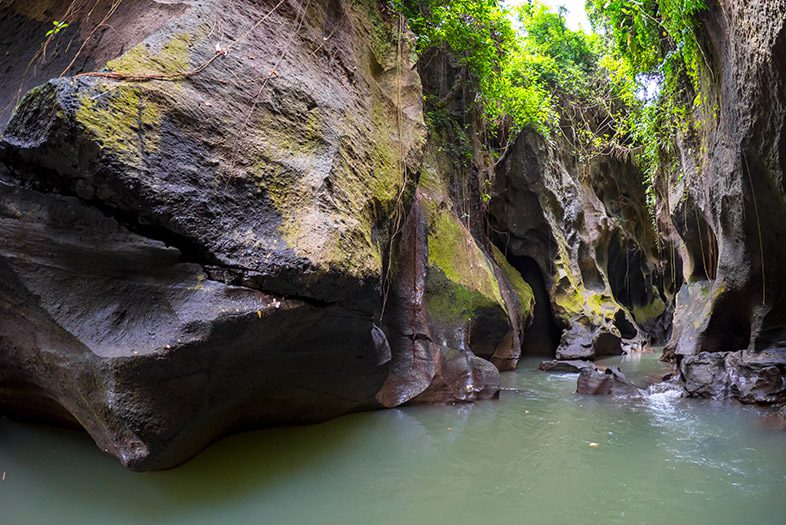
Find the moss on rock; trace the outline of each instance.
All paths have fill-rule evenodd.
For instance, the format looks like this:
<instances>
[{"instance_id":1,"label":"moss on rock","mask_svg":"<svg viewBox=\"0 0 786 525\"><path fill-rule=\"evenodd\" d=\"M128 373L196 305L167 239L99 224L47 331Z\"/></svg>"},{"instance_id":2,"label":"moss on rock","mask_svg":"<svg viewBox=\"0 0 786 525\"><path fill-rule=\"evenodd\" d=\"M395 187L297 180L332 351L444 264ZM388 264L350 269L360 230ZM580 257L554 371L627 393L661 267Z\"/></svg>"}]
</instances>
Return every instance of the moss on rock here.
<instances>
[{"instance_id":1,"label":"moss on rock","mask_svg":"<svg viewBox=\"0 0 786 525\"><path fill-rule=\"evenodd\" d=\"M76 121L84 127L101 147L124 157L129 161L138 164L141 153L155 151L158 147L159 136L157 131L162 120L162 108L141 88L135 85L124 83L102 83L95 84L94 89L79 92L79 106L76 112Z\"/></svg>"},{"instance_id":2,"label":"moss on rock","mask_svg":"<svg viewBox=\"0 0 786 525\"><path fill-rule=\"evenodd\" d=\"M656 297L655 300L645 305L640 305L634 304L633 306L632 313L637 323L642 324L656 319L662 316L666 309L666 305L660 297Z\"/></svg>"},{"instance_id":3,"label":"moss on rock","mask_svg":"<svg viewBox=\"0 0 786 525\"><path fill-rule=\"evenodd\" d=\"M428 247L429 265L427 296L428 313L436 320L447 322L460 322L472 318L477 310L498 307L505 311L505 304L491 263L464 226L450 209L439 207L433 201L425 206L429 229Z\"/></svg>"},{"instance_id":4,"label":"moss on rock","mask_svg":"<svg viewBox=\"0 0 786 525\"><path fill-rule=\"evenodd\" d=\"M512 267L500 250L496 246L492 246L492 250L495 262L502 270L518 300L521 310L520 314L522 318L530 317L534 314L535 300L534 293L530 285L526 282L518 271Z\"/></svg>"},{"instance_id":5,"label":"moss on rock","mask_svg":"<svg viewBox=\"0 0 786 525\"><path fill-rule=\"evenodd\" d=\"M190 69L190 47L194 45L203 31L199 30L192 33L178 33L164 43L156 50L147 42L143 42L135 46L121 56L107 63L107 68L113 71L136 76L155 75L173 75L185 73Z\"/></svg>"}]
</instances>

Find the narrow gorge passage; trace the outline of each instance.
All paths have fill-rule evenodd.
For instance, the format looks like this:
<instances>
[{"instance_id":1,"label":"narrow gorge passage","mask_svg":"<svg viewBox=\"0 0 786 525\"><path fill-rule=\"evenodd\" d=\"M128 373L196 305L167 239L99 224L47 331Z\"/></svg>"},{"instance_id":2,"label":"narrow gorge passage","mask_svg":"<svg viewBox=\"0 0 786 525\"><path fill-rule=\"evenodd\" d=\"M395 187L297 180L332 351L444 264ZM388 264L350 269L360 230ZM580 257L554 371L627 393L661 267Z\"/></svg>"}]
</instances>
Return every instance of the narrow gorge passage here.
<instances>
[{"instance_id":1,"label":"narrow gorge passage","mask_svg":"<svg viewBox=\"0 0 786 525\"><path fill-rule=\"evenodd\" d=\"M779 274L786 254L786 0L535 0L0 0L0 392L0 521L17 524L388 523L459 525L480 523L782 525L786 499L786 282Z\"/></svg>"}]
</instances>

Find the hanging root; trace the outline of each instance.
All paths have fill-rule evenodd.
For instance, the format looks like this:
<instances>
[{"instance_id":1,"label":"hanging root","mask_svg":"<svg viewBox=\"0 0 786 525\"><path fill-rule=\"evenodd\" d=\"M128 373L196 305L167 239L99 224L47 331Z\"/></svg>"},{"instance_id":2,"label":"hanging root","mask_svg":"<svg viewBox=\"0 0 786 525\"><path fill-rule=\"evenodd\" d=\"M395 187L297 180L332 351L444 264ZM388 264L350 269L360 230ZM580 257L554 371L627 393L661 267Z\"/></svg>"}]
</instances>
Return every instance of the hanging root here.
<instances>
[{"instance_id":1,"label":"hanging root","mask_svg":"<svg viewBox=\"0 0 786 525\"><path fill-rule=\"evenodd\" d=\"M743 152L743 159L745 163L748 181L751 188L751 192L754 208L756 220L758 239L760 254L761 275L762 285L762 305L766 304L766 284L765 269L762 234L759 214L756 196L751 174L747 159L747 158Z\"/></svg>"},{"instance_id":2,"label":"hanging root","mask_svg":"<svg viewBox=\"0 0 786 525\"><path fill-rule=\"evenodd\" d=\"M193 77L201 73L211 65L216 60L226 54L226 50L218 49L211 58L198 67L188 71L169 74L146 74L115 72L88 72L75 75L74 78L85 77L91 77L104 78L119 81L139 82L158 81L182 81Z\"/></svg>"},{"instance_id":3,"label":"hanging root","mask_svg":"<svg viewBox=\"0 0 786 525\"><path fill-rule=\"evenodd\" d=\"M402 181L402 185L395 200L393 214L394 219L387 252L387 262L382 284L382 304L379 318L381 323L387 304L392 278L393 255L395 240L402 230L404 221L403 197L407 184L407 175L404 163L403 130L403 111L401 107L401 88L400 84L401 76L402 44L402 38L404 27L404 15L398 14L398 29L395 84L395 100L397 115L396 119L398 138L398 167Z\"/></svg>"}]
</instances>

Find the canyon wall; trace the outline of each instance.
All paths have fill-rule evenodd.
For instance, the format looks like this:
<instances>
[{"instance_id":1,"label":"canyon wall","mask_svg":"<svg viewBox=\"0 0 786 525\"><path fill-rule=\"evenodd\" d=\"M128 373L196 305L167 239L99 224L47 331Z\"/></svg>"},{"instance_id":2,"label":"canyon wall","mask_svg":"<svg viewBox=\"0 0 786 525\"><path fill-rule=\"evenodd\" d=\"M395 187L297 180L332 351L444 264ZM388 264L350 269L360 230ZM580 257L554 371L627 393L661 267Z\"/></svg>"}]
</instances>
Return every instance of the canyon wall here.
<instances>
[{"instance_id":1,"label":"canyon wall","mask_svg":"<svg viewBox=\"0 0 786 525\"><path fill-rule=\"evenodd\" d=\"M738 2L722 0L709 3L709 9L700 16L700 36L705 64L702 108L694 112L692 129L677 138L681 168L676 176L658 181L660 204L658 214L662 229L679 248L686 284L678 294L674 333L665 354L678 362L688 392L692 395L717 398L734 397L747 402L770 403L786 401L786 283L780 275L780 263L786 259L786 187L786 1Z\"/></svg>"},{"instance_id":2,"label":"canyon wall","mask_svg":"<svg viewBox=\"0 0 786 525\"><path fill-rule=\"evenodd\" d=\"M414 403L468 401L495 397L499 390L499 369L516 366L522 330L531 315L532 299L528 286L487 243L479 242L453 202L436 144L426 144L421 83L406 24L375 1L249 2L157 2L149 0L63 3L14 0L0 6L0 35L15 35L3 60L0 160L0 410L6 414L85 428L101 449L135 470L172 468L228 432L271 425L314 422L352 411ZM69 9L71 25L47 36L53 20L64 20Z\"/></svg>"},{"instance_id":3,"label":"canyon wall","mask_svg":"<svg viewBox=\"0 0 786 525\"><path fill-rule=\"evenodd\" d=\"M85 429L101 448L134 470L177 466L226 433L273 425L315 422L353 411L422 403L469 402L497 397L500 371L515 369L523 355L559 360L594 359L664 344L688 395L767 403L786 402L786 290L778 275L786 210L786 0L750 5L721 0L703 14L701 36L707 61L707 100L690 130L677 138L682 174L657 180L658 206L654 218L647 209L641 171L628 159L605 156L581 163L564 140L524 131L497 160L490 155L483 123L473 111L476 94L455 60L441 50L418 60L406 22L374 0L160 2L149 0L55 2L11 0L0 5L0 37L10 52L0 62L0 251L0 412ZM53 23L68 14L74 22L47 37Z\"/></svg>"},{"instance_id":4,"label":"canyon wall","mask_svg":"<svg viewBox=\"0 0 786 525\"><path fill-rule=\"evenodd\" d=\"M498 245L527 277L542 282L541 302L550 307L543 310L542 315L551 317L540 323L542 333L529 335L534 339L551 345L558 360L591 359L636 350L666 341L670 332L673 296L681 280L666 254L669 246L658 243L647 211L641 173L629 161L601 156L586 164L580 164L567 145L558 139L552 145L536 134L524 132L498 165L490 211L493 236Z\"/></svg>"}]
</instances>

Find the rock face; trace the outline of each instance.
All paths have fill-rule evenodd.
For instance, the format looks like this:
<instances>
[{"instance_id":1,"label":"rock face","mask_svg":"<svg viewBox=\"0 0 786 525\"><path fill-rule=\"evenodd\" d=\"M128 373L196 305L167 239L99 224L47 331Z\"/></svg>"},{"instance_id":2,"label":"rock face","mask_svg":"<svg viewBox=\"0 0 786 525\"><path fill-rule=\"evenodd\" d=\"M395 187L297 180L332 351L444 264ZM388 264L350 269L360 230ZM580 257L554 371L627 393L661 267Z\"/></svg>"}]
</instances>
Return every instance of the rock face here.
<instances>
[{"instance_id":1,"label":"rock face","mask_svg":"<svg viewBox=\"0 0 786 525\"><path fill-rule=\"evenodd\" d=\"M499 391L499 370L515 370L522 352L522 334L531 322L535 305L532 288L488 240L484 231L483 213L473 204L480 201L478 175L486 169L487 161L478 142L469 143L457 122L473 122L470 93L455 89L456 72L446 55L438 53L420 61L425 96L446 101L443 111L444 126L433 130L426 145L413 205L403 227L401 251L396 263L388 310L384 319L392 328L391 345L394 350L390 374L377 399L386 407L403 403L428 403L442 400L467 401L496 397Z\"/></svg>"},{"instance_id":2,"label":"rock face","mask_svg":"<svg viewBox=\"0 0 786 525\"><path fill-rule=\"evenodd\" d=\"M689 395L765 403L785 402L786 287L775 273L784 253L786 132L786 0L770 0L755 6L720 0L705 14L705 52L711 59L717 118L698 132L678 137L685 178L659 181L658 234L652 230L638 171L625 160L605 159L581 165L566 146L524 132L499 163L484 152L470 108L475 97L448 58L439 53L415 64L411 34L375 0L233 1L76 0L67 6L53 0L10 0L0 5L0 40L15 52L0 58L0 314L0 412L85 428L102 449L136 470L172 468L228 432L271 425L319 421L352 411L420 403L468 402L496 397L500 370L514 369L523 354L548 356L551 370L581 370L580 393L635 395L636 389L616 371L599 371L587 362L667 340ZM425 136L423 95L443 121ZM67 19L74 21L59 33L43 37L53 21ZM677 324L671 334L672 303L684 275L687 283L677 294Z\"/></svg>"},{"instance_id":3,"label":"rock face","mask_svg":"<svg viewBox=\"0 0 786 525\"><path fill-rule=\"evenodd\" d=\"M554 360L550 361L544 361L540 363L539 368L541 371L563 373L578 373L587 368L594 368L593 362L581 360L565 360L567 361Z\"/></svg>"},{"instance_id":4,"label":"rock face","mask_svg":"<svg viewBox=\"0 0 786 525\"><path fill-rule=\"evenodd\" d=\"M673 289L664 278L671 270L668 262L658 262L657 246L646 210L640 175L629 163L612 159L595 161L581 169L566 144L549 145L538 136L525 132L513 145L498 168L490 212L499 247L525 276L536 275L530 282L543 281L544 288L536 299L551 307L541 315L550 315L561 333L550 352L560 360L589 359L643 348L646 339L655 342L664 340L669 331Z\"/></svg>"},{"instance_id":5,"label":"rock face","mask_svg":"<svg viewBox=\"0 0 786 525\"><path fill-rule=\"evenodd\" d=\"M391 344L394 350L390 373L377 398L383 406L392 407L408 402L417 403L439 402L444 400L467 401L497 397L499 390L499 372L492 363L476 356L473 352L471 330L474 326L489 340L501 340L512 328L508 324L508 314L500 290L506 283L498 280L491 262L450 209L438 209L430 196L418 190L413 205L403 229L401 254L386 318L391 320ZM475 274L465 273L470 264L476 266Z\"/></svg>"},{"instance_id":6,"label":"rock face","mask_svg":"<svg viewBox=\"0 0 786 525\"><path fill-rule=\"evenodd\" d=\"M0 6L0 35L18 35L13 45L35 65L30 76L10 61L0 85L4 102L14 106L17 92L29 89L12 115L8 105L1 111L0 172L0 412L85 428L102 449L137 471L175 467L227 432L263 426L318 421L351 411L410 403L470 401L497 396L500 368L514 368L521 350L521 333L531 318L533 293L518 273L476 232L480 218L462 221L437 140L426 146L420 75L413 67L412 37L374 1L250 2L163 2L127 0L115 11L112 2L75 1L71 6L74 23L46 43L47 54L33 57L50 20L65 20L58 1L10 1ZM429 154L430 184L415 187L423 169L424 148Z\"/></svg>"},{"instance_id":7,"label":"rock face","mask_svg":"<svg viewBox=\"0 0 786 525\"><path fill-rule=\"evenodd\" d=\"M726 385L729 374L747 375L759 352L763 356L786 347L786 282L779 275L780 267L786 259L786 213L784 181L786 177L786 1L770 0L755 3L718 0L709 3L709 10L702 14L700 38L709 69L703 82L705 108L694 115L696 124L678 139L682 176L664 177L659 184L659 225L678 247L687 284L677 296L674 333L665 354L679 362L689 393L724 397L729 393Z\"/></svg>"},{"instance_id":8,"label":"rock face","mask_svg":"<svg viewBox=\"0 0 786 525\"><path fill-rule=\"evenodd\" d=\"M586 367L581 370L577 382L577 393L585 395L605 395L623 397L636 397L641 395L639 389L632 384L618 368L599 369L595 367Z\"/></svg>"},{"instance_id":9,"label":"rock face","mask_svg":"<svg viewBox=\"0 0 786 525\"><path fill-rule=\"evenodd\" d=\"M756 352L741 351L737 352L705 352L686 357L680 361L680 369L686 392L691 396L715 399L726 399L731 398L749 404L786 404L786 350Z\"/></svg>"},{"instance_id":10,"label":"rock face","mask_svg":"<svg viewBox=\"0 0 786 525\"><path fill-rule=\"evenodd\" d=\"M424 132L418 74L411 69L408 35L398 47L395 26L372 3L312 2L304 12L293 1L273 10L274 2L200 2L161 11L152 35L107 64L109 75L53 79L25 95L3 135L0 240L4 330L0 336L0 405L6 412L71 420L88 430L99 446L133 469L167 468L186 460L211 441L233 429L322 419L378 404L375 397L388 377L391 348L379 323L384 247L389 244L389 217L400 204L406 174L419 168ZM2 8L3 35L22 17L36 27L28 12L13 3ZM138 15L151 2L123 2ZM95 63L88 45L78 63ZM288 41L280 39L283 28L292 35Z\"/></svg>"}]
</instances>

